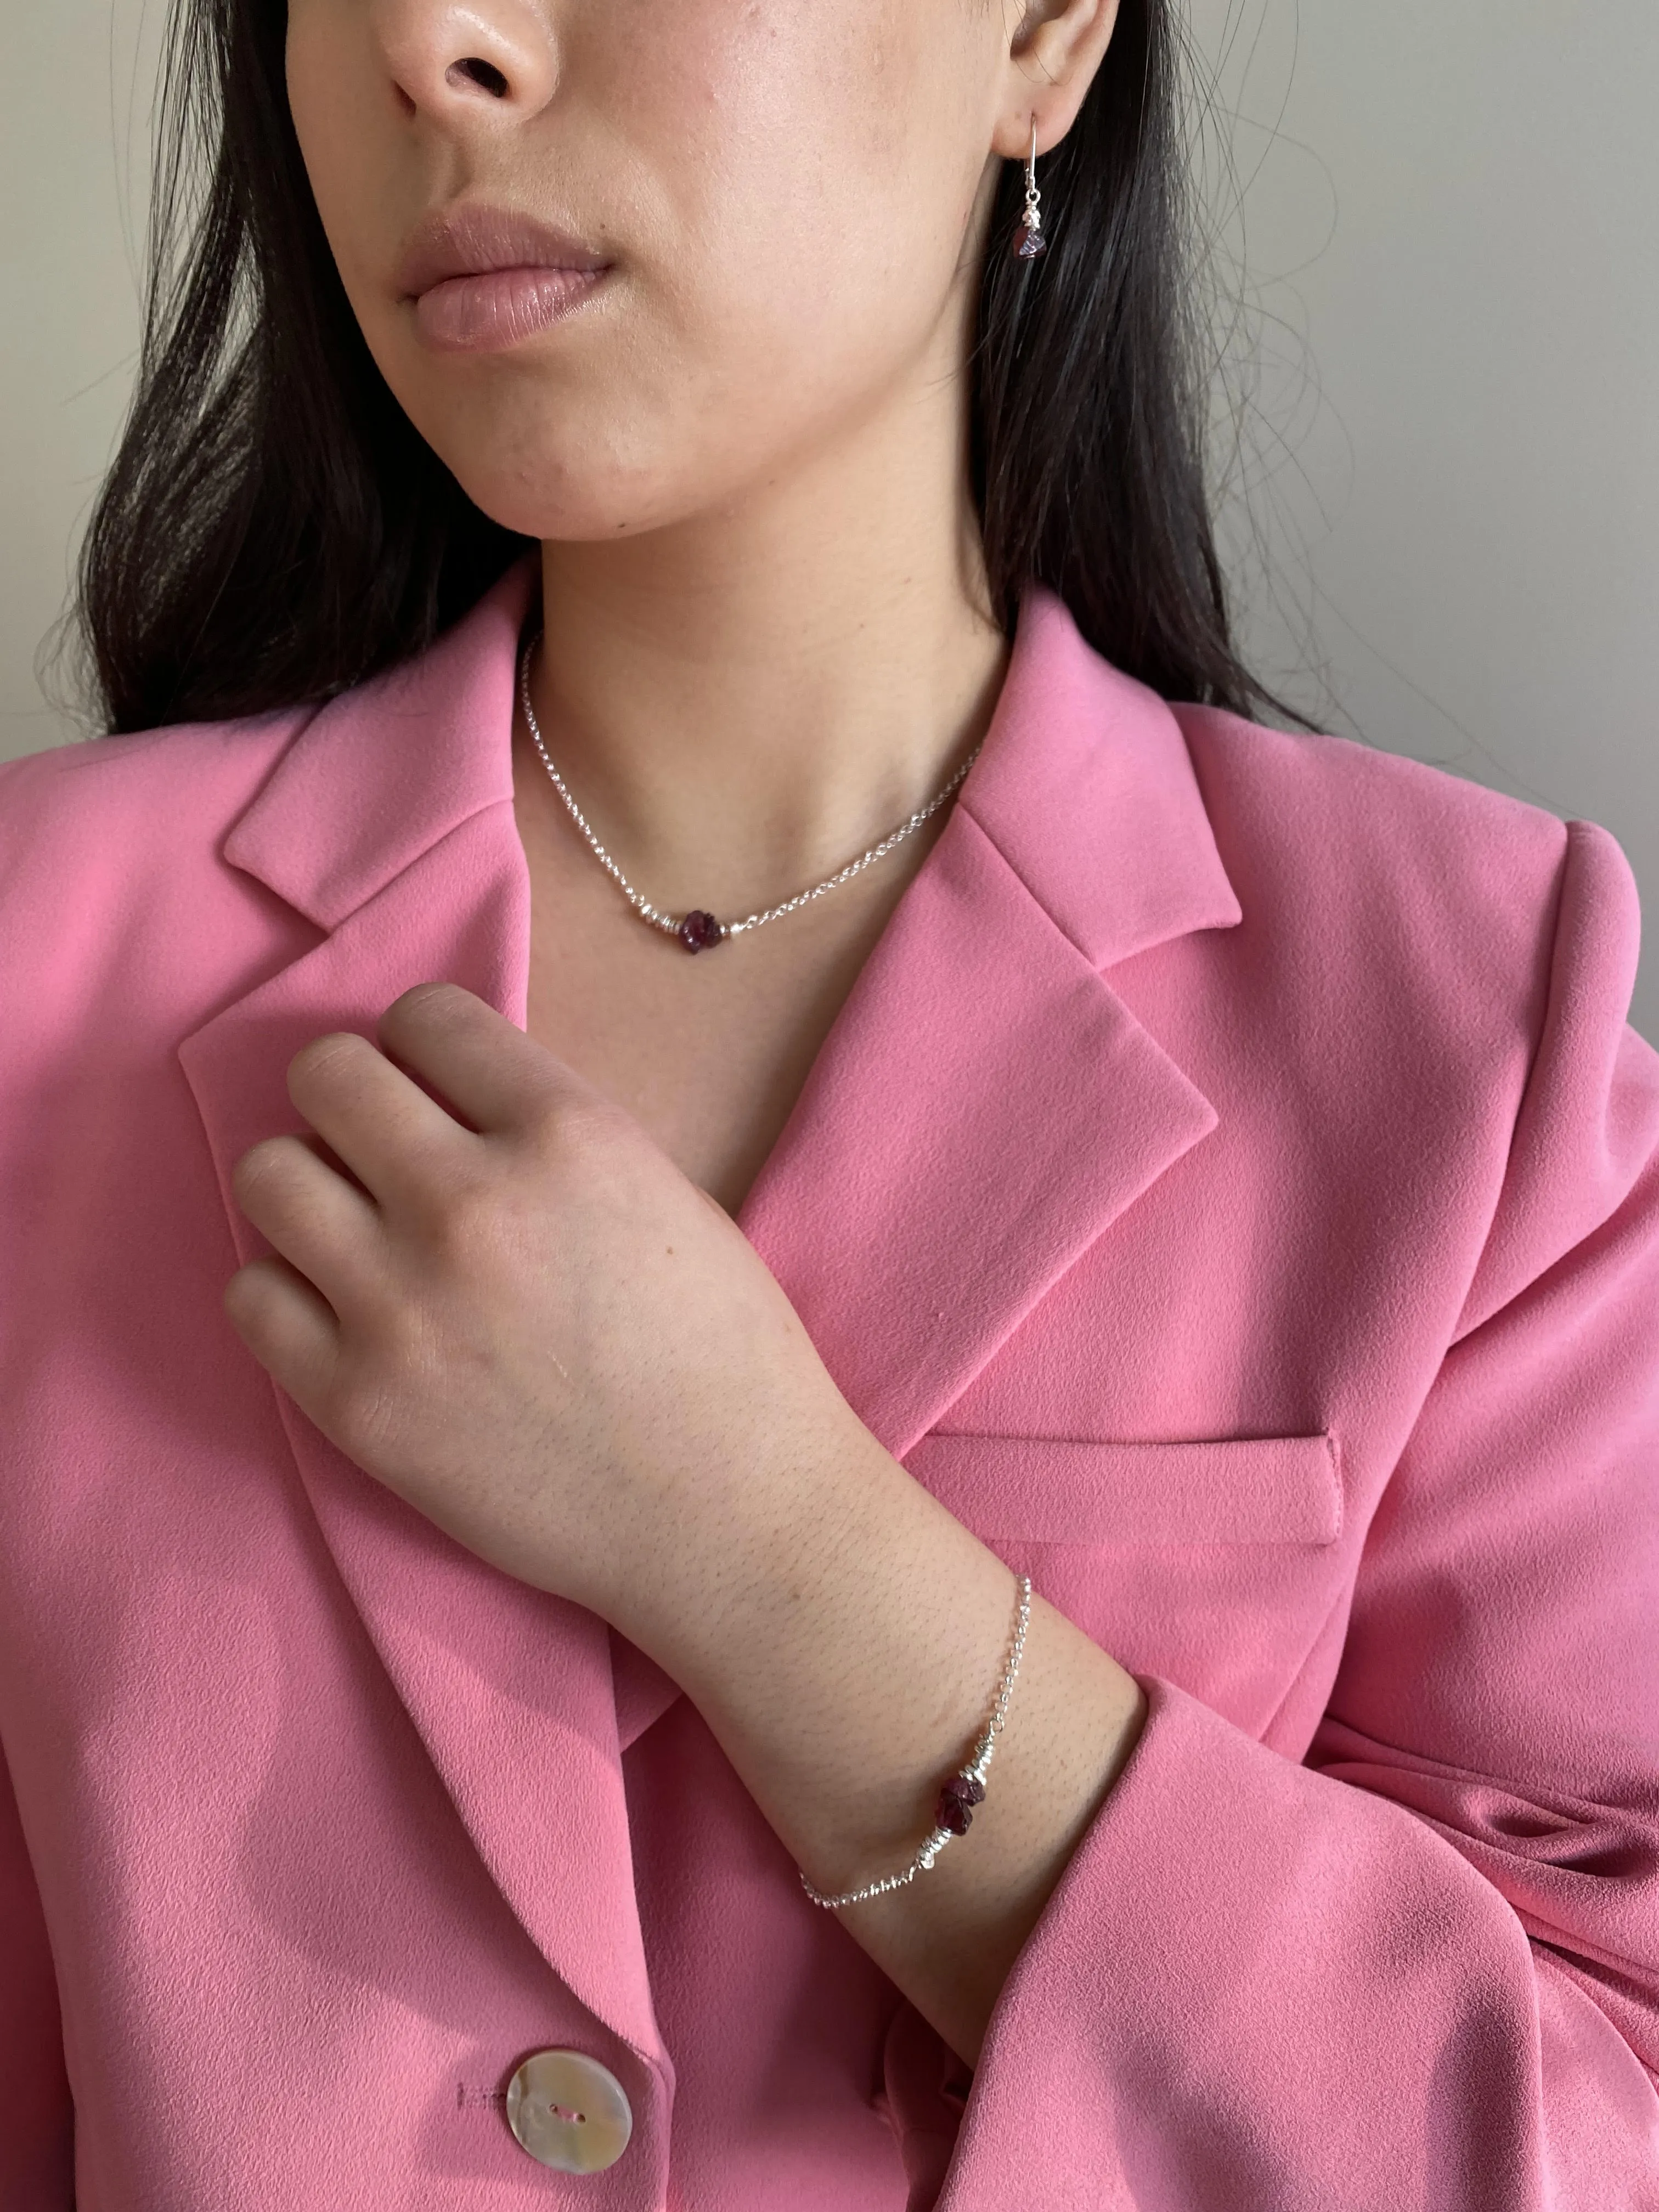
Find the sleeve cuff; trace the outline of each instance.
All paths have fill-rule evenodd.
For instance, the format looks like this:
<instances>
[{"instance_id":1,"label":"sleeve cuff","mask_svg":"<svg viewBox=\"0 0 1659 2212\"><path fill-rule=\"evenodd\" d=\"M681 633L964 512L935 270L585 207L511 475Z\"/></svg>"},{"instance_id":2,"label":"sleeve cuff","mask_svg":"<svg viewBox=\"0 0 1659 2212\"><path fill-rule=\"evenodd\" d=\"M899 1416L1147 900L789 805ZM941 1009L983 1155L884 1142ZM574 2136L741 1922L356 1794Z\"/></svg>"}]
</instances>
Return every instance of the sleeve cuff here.
<instances>
[{"instance_id":1,"label":"sleeve cuff","mask_svg":"<svg viewBox=\"0 0 1659 2212\"><path fill-rule=\"evenodd\" d=\"M989 2027L938 2212L1004 2212L1010 2203L1166 2212L1328 2212L1331 2206L1431 2203L1444 2212L1502 2203L1513 2212L1553 2202L1542 2169L1536 1990L1529 1943L1505 1899L1441 1835L1399 1806L1283 1758L1162 1677L1140 1677L1149 1711L1136 1747L1075 1852L1006 1983Z\"/></svg>"}]
</instances>

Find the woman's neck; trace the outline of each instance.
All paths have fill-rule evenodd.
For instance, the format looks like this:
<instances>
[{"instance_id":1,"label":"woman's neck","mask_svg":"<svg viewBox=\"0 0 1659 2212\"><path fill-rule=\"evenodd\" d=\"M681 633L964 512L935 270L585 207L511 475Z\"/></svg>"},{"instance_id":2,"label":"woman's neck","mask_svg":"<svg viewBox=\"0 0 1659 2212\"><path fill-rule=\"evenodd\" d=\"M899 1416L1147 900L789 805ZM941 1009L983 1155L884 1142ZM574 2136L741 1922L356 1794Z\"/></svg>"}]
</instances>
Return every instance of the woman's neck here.
<instances>
[{"instance_id":1,"label":"woman's neck","mask_svg":"<svg viewBox=\"0 0 1659 2212\"><path fill-rule=\"evenodd\" d=\"M961 462L957 395L927 395L924 378L908 401L836 439L781 480L758 483L719 513L627 534L608 544L548 542L542 550L545 641L536 654L532 691L547 750L600 836L661 906L708 902L728 913L787 896L843 864L928 800L984 734L1006 670L1007 641L989 611L977 529Z\"/></svg>"}]
</instances>

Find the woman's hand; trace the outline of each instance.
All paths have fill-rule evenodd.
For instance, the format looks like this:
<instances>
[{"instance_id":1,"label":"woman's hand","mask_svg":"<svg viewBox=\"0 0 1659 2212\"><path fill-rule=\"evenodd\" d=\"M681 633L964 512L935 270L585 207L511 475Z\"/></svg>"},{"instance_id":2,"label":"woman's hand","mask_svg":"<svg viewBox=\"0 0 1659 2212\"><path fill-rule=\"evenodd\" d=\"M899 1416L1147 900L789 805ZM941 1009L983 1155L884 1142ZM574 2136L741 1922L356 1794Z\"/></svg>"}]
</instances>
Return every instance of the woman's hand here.
<instances>
[{"instance_id":1,"label":"woman's hand","mask_svg":"<svg viewBox=\"0 0 1659 2212\"><path fill-rule=\"evenodd\" d=\"M658 1661L690 1695L774 1829L820 1887L835 1890L904 1863L928 1828L940 1778L968 1753L983 1722L1011 1620L1008 1568L890 1456L842 1399L780 1287L732 1222L623 1113L470 992L428 983L403 994L378 1024L385 1052L351 1032L318 1037L289 1064L289 1095L323 1142L283 1134L250 1147L232 1177L241 1208L276 1249L231 1278L224 1305L247 1346L325 1435L460 1543L517 1578L591 1607ZM1134 1679L1039 1596L992 1790L965 1843L918 1885L848 1910L849 1931L970 2064L1010 1966L1138 1734L1146 1704Z\"/></svg>"},{"instance_id":2,"label":"woman's hand","mask_svg":"<svg viewBox=\"0 0 1659 2212\"><path fill-rule=\"evenodd\" d=\"M780 1286L729 1217L679 1171L635 1121L484 1002L458 985L419 985L393 1001L377 1026L383 1050L349 1031L315 1038L289 1065L289 1095L322 1141L283 1134L256 1144L236 1164L232 1183L240 1208L276 1250L240 1268L225 1288L224 1308L248 1347L321 1431L357 1462L473 1552L520 1580L589 1606L651 1646L650 1607L687 1601L672 1588L713 1541L725 1559L766 1547L815 1504L811 1485L850 1453L878 1449L840 1395ZM717 1558L699 1568L707 1597L726 1575Z\"/></svg>"}]
</instances>

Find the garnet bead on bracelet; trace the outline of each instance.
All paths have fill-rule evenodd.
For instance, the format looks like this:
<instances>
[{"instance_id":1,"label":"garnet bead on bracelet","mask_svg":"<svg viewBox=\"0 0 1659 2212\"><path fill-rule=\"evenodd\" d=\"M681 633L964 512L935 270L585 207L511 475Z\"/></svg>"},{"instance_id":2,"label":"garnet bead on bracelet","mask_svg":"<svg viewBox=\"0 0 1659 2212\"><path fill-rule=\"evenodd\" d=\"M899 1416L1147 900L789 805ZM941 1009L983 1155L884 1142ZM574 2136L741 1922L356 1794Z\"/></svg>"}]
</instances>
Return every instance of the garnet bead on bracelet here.
<instances>
[{"instance_id":1,"label":"garnet bead on bracelet","mask_svg":"<svg viewBox=\"0 0 1659 2212\"><path fill-rule=\"evenodd\" d=\"M919 1874L931 1869L940 1851L956 1837L965 1834L971 1825L973 1808L986 1798L986 1776L1006 1713L1009 1699L1019 1667L1028 1622L1031 1587L1028 1577L1017 1577L1018 1610L1010 1650L990 1717L969 1761L943 1784L935 1806L934 1826L908 1868L842 1894L830 1896L817 1890L802 1870L799 1876L806 1895L815 1905L838 1909L883 1895L911 1882Z\"/></svg>"},{"instance_id":2,"label":"garnet bead on bracelet","mask_svg":"<svg viewBox=\"0 0 1659 2212\"><path fill-rule=\"evenodd\" d=\"M540 633L526 646L520 668L520 695L526 726L555 786L586 842L643 921L675 939L691 954L720 944L724 939L753 929L803 905L845 882L892 849L933 815L964 779L981 748L977 744L941 791L894 831L832 876L781 904L726 924L705 909L693 908L679 918L659 910L633 888L593 833L545 750L530 696L530 659Z\"/></svg>"},{"instance_id":3,"label":"garnet bead on bracelet","mask_svg":"<svg viewBox=\"0 0 1659 2212\"><path fill-rule=\"evenodd\" d=\"M935 1814L936 1825L958 1835L965 1833L972 1821L971 1808L983 1800L986 1793L984 1782L965 1769L948 1779L940 1790Z\"/></svg>"}]
</instances>

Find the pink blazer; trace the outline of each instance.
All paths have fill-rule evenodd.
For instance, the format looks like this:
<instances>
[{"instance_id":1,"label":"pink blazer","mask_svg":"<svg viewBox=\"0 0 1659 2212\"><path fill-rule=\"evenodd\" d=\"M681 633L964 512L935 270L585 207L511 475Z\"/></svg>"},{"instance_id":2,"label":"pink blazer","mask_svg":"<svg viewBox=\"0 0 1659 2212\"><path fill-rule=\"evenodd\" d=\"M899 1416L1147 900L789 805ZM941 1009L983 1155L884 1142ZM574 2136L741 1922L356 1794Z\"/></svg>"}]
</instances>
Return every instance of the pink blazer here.
<instances>
[{"instance_id":1,"label":"pink blazer","mask_svg":"<svg viewBox=\"0 0 1659 2212\"><path fill-rule=\"evenodd\" d=\"M923 1485L1142 1680L1149 1723L1012 1971L972 2079L831 1916L818 1912L689 1699L596 1617L481 1565L337 1452L274 1387L221 1311L225 1281L264 1246L229 1196L229 1169L257 1138L304 1127L285 1096L287 1060L320 1031L362 1028L415 981L453 978L525 1024L530 884L511 806L514 650L535 579L521 563L424 657L324 707L70 746L0 769L0 2205L10 2212L506 2212L512 2207L809 2212L1614 2212L1659 2206L1659 1061L1626 1023L1639 933L1633 879L1615 840L1423 765L1158 699L1088 650L1058 600L1034 590L984 751L849 998L740 1217L859 1414ZM623 2085L634 2133L604 2172L554 2172L519 2148L502 2095L521 2059L544 2048L582 2052Z\"/></svg>"}]
</instances>

